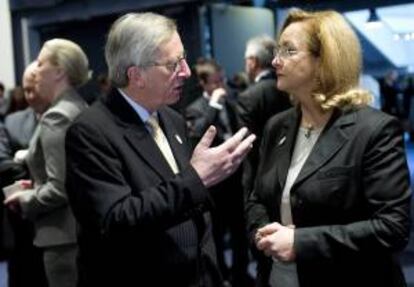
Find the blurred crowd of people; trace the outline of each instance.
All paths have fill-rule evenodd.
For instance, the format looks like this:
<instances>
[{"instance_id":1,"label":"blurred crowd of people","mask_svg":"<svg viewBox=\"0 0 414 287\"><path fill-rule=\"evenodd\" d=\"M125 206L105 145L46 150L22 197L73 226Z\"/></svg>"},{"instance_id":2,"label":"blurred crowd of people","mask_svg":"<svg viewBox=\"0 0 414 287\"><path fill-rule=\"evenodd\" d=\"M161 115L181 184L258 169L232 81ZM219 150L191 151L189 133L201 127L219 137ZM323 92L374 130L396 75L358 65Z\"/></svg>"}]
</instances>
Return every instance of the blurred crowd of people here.
<instances>
[{"instance_id":1,"label":"blurred crowd of people","mask_svg":"<svg viewBox=\"0 0 414 287\"><path fill-rule=\"evenodd\" d=\"M109 71L92 78L87 57L80 46L66 39L53 39L45 42L36 60L27 67L22 78L22 86L8 91L0 83L0 185L4 189L0 257L8 261L9 287L24 287L35 282L36 286L110 286L119 280L128 286L148 284L151 267L166 275L153 278L155 286L169 281L172 286L280 286L284 287L313 286L336 286L333 278L351 265L377 264L379 272L388 265L397 273L398 266L390 261L391 252L405 244L407 203L410 196L406 165L398 125L394 119L366 107L373 96L371 105L401 120L407 132L414 138L413 76L402 79L394 70L380 80L363 76L358 88L360 54L356 38L339 14L298 11L290 13L278 41L262 34L251 38L245 45L244 70L228 78L224 68L213 58L199 58L190 69L174 22L169 19L152 13L128 14L117 20L111 29L105 51ZM317 36L333 39L348 49L339 50L351 60L347 63L327 51L340 49L328 41L316 44ZM398 274L385 275L382 283L402 282ZM258 261L258 278L247 269L252 261ZM376 271L369 268L361 282L369 282ZM138 262L137 266L119 262L123 255ZM329 66L329 58L339 62L343 68ZM383 254L379 263L371 256L378 251ZM323 30L331 22L339 32ZM158 143L160 137L170 145L167 150ZM377 174L387 175L388 184L382 183ZM390 142L401 148L392 155ZM381 153L390 154L379 167ZM361 151L354 145L360 134ZM192 88L183 82L191 77ZM383 131L375 130L380 121ZM362 275L354 266L354 274ZM346 130L355 124L355 130Z\"/></svg>"}]
</instances>

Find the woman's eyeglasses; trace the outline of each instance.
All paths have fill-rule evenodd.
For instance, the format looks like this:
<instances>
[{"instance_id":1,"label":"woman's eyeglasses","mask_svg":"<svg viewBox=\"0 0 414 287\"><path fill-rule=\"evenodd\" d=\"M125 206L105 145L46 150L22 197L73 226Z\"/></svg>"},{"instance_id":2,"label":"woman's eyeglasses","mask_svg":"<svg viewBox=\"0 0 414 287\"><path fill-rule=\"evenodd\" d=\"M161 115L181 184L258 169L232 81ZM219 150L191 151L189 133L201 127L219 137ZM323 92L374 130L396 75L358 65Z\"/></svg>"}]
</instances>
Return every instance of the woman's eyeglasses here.
<instances>
[{"instance_id":1,"label":"woman's eyeglasses","mask_svg":"<svg viewBox=\"0 0 414 287\"><path fill-rule=\"evenodd\" d=\"M283 46L275 48L273 56L279 58L284 59L289 58L297 54L298 52L298 50L294 48L287 46Z\"/></svg>"}]
</instances>

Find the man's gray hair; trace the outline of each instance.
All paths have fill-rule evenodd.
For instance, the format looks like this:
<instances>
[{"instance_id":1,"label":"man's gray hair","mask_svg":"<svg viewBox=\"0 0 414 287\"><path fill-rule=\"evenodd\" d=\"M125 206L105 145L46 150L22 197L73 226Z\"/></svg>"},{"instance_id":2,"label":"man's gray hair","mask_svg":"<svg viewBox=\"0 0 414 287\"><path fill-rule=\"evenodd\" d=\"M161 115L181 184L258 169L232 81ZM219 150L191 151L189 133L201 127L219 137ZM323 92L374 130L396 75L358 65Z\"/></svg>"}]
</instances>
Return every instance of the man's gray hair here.
<instances>
[{"instance_id":1,"label":"man's gray hair","mask_svg":"<svg viewBox=\"0 0 414 287\"><path fill-rule=\"evenodd\" d=\"M252 38L248 40L245 53L245 58L251 57L255 57L258 61L260 66L263 68L271 67L271 64L274 57L274 51L277 45L275 40L270 37L266 35L261 35Z\"/></svg>"},{"instance_id":2,"label":"man's gray hair","mask_svg":"<svg viewBox=\"0 0 414 287\"><path fill-rule=\"evenodd\" d=\"M157 53L160 46L164 43L169 41L177 30L176 24L173 20L161 15L148 12L149 13L130 13L123 16L115 21L110 30L105 48L105 55L108 68L108 75L114 86L119 87L124 87L128 85L128 80L127 71L130 66L139 66L143 67L156 61Z\"/></svg>"}]
</instances>

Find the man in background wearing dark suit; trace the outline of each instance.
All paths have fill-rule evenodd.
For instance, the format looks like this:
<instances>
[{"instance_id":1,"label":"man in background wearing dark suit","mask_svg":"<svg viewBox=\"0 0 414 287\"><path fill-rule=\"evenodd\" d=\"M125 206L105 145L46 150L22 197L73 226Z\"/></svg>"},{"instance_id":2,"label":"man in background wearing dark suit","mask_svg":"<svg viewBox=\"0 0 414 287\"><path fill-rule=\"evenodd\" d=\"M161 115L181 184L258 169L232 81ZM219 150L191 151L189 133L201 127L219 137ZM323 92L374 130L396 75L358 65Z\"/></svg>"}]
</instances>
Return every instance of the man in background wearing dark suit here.
<instances>
[{"instance_id":1,"label":"man in background wearing dark suit","mask_svg":"<svg viewBox=\"0 0 414 287\"><path fill-rule=\"evenodd\" d=\"M35 78L34 71L37 65L36 61L28 65L24 72L22 82L26 100L30 106L24 110L15 112L6 116L4 124L0 124L0 185L3 187L11 184L18 180L30 178L27 167L24 160L31 139L37 125L37 117L46 109L46 104L35 90ZM29 286L35 282L37 287L47 286L43 265L41 250L34 246L32 242L34 237L33 224L28 220L23 218L19 215L6 209L1 215L4 216L1 233L3 240L10 241L10 247L11 251L8 255L8 287L22 287Z\"/></svg>"},{"instance_id":2,"label":"man in background wearing dark suit","mask_svg":"<svg viewBox=\"0 0 414 287\"><path fill-rule=\"evenodd\" d=\"M246 224L244 218L243 191L241 180L242 170L240 167L236 172L225 180L210 189L215 205L212 215L213 221L213 232L217 249L218 260L219 266L226 281L231 282L232 286L251 286L252 280L250 280L247 271L248 263L248 245L246 233ZM224 81L225 77L223 69L213 59L206 59L198 62L195 69L199 83L203 90L202 94L191 104L187 107L186 112L187 124L189 128L189 137L194 142L198 142L211 124L217 128L217 134L213 146L220 144L237 132L239 125L236 112L235 98L226 86ZM227 267L225 259L225 249L227 245L232 252L231 268ZM225 241L229 236L229 243ZM232 211L228 212L231 206Z\"/></svg>"},{"instance_id":3,"label":"man in background wearing dark suit","mask_svg":"<svg viewBox=\"0 0 414 287\"><path fill-rule=\"evenodd\" d=\"M179 100L184 82L190 75L182 43L175 24L171 19L152 13L131 13L119 18L111 28L105 50L109 73L114 88L107 98L98 101L74 123L68 132L66 142L67 164L67 190L73 211L80 225L79 238L79 286L212 286L221 286L221 277L217 267L215 249L211 234L210 204L211 200L207 188L221 181L235 171L249 150L254 140L254 135L246 137L247 129L242 129L219 147L210 148L217 130L210 126L191 156L187 144L185 119L167 106Z\"/></svg>"},{"instance_id":4,"label":"man in background wearing dark suit","mask_svg":"<svg viewBox=\"0 0 414 287\"><path fill-rule=\"evenodd\" d=\"M291 106L287 95L277 90L276 85L276 76L272 66L273 54L276 47L276 42L268 36L262 35L251 38L247 43L245 53L245 70L251 83L248 89L240 94L238 98L238 104L237 106L241 124L246 127L257 136L257 143L249 154L244 164L243 183L246 197L250 192L255 178L258 161L260 142L264 127L268 119L277 113L285 110Z\"/></svg>"}]
</instances>

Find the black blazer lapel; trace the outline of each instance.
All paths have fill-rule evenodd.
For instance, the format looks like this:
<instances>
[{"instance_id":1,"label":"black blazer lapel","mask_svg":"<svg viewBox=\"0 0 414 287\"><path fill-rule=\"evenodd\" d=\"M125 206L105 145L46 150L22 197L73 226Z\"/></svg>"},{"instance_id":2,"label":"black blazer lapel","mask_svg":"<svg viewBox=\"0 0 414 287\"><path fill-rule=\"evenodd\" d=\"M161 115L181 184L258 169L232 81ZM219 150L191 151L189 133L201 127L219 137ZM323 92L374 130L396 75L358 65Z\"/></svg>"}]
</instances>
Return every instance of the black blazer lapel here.
<instances>
[{"instance_id":1,"label":"black blazer lapel","mask_svg":"<svg viewBox=\"0 0 414 287\"><path fill-rule=\"evenodd\" d=\"M300 121L300 113L295 110L292 117L289 117L282 127L281 135L275 144L279 148L281 149L279 153L281 155L277 157L277 163L276 163L278 167L277 171L279 183L280 187L283 188L285 184L287 175L289 168L297 133L298 128ZM294 125L294 129L290 128Z\"/></svg>"},{"instance_id":2,"label":"black blazer lapel","mask_svg":"<svg viewBox=\"0 0 414 287\"><path fill-rule=\"evenodd\" d=\"M189 157L189 151L187 145L185 132L184 130L180 131L177 127L173 120L165 109L160 109L159 114L160 124L164 127L163 130L167 138L175 159L180 170L184 169L188 165Z\"/></svg>"},{"instance_id":3,"label":"black blazer lapel","mask_svg":"<svg viewBox=\"0 0 414 287\"><path fill-rule=\"evenodd\" d=\"M173 175L173 173L167 162L159 149L139 116L115 88L107 97L104 102L107 107L114 115L117 123L124 132L124 136L126 140L135 152L161 177L169 177Z\"/></svg>"},{"instance_id":4,"label":"black blazer lapel","mask_svg":"<svg viewBox=\"0 0 414 287\"><path fill-rule=\"evenodd\" d=\"M144 125L143 125L141 129L137 129L137 127L131 127L125 130L125 137L128 142L138 155L160 176L164 178L174 175L168 163L159 149L157 145Z\"/></svg>"},{"instance_id":5,"label":"black blazer lapel","mask_svg":"<svg viewBox=\"0 0 414 287\"><path fill-rule=\"evenodd\" d=\"M318 170L341 149L348 139L348 135L344 132L343 127L355 123L355 113L350 113L347 115L345 115L338 118L338 114L333 114L332 118L327 124L324 130L321 134L320 137L315 145L297 178L294 185L300 184L303 181Z\"/></svg>"}]
</instances>

